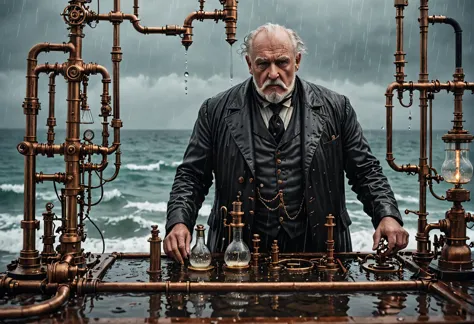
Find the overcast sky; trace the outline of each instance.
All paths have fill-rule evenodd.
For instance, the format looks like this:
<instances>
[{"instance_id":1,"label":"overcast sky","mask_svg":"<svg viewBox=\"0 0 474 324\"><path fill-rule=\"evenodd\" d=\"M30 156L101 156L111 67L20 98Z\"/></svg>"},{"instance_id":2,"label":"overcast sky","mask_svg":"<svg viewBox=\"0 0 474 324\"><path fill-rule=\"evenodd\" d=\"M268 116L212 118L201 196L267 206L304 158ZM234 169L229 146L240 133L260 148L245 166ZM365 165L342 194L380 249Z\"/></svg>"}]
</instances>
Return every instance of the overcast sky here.
<instances>
[{"instance_id":1,"label":"overcast sky","mask_svg":"<svg viewBox=\"0 0 474 324\"><path fill-rule=\"evenodd\" d=\"M239 0L237 42L233 47L234 84L244 81L249 76L245 61L236 53L245 35L250 31L267 22L282 24L298 32L308 47L308 54L303 57L299 76L348 96L357 112L360 122L365 129L379 129L385 125L385 88L394 80L395 24L395 9L391 0ZM188 53L189 88L187 96L184 88L185 52L179 38L160 35L143 35L135 31L129 22L123 22L121 29L121 43L123 54L121 69L121 111L125 129L191 129L203 100L230 87L230 47L225 41L224 24L205 21L195 23L193 44ZM67 0L0 0L0 128L24 128L24 115L21 107L25 94L26 57L29 49L38 42L68 42L66 26L60 15ZM430 14L445 15L456 19L463 29L464 65L466 80L474 81L474 26L472 22L474 13L474 0L430 0ZM454 34L450 25L429 25L429 79L451 80L454 69ZM198 0L141 0L140 5L141 24L145 26L182 25L184 17L199 6ZM95 29L85 28L83 57L85 62L96 62L104 66L113 74L110 54L112 43L112 28L109 22L100 22ZM418 81L419 63L419 30L417 21L419 1L411 0L405 12L405 51L407 55L407 80ZM436 95L434 106L434 129L451 129L452 109L452 94L441 93ZM100 77L92 77L89 90L89 102L99 128ZM59 128L63 128L66 109L65 85L62 78L57 78L57 114ZM40 101L43 107L38 124L40 128L45 128L48 101L47 78L44 73L40 79ZM395 128L404 129L408 127L409 110L396 105ZM44 53L39 56L39 63L66 62L67 56L62 53ZM474 98L470 93L464 96L465 115L472 126L474 117ZM413 117L411 128L418 128L418 98L410 111ZM204 9L211 11L221 7L218 0L206 0ZM133 13L133 0L122 0L122 12ZM111 11L111 0L100 1L100 13ZM96 12L98 3L94 1L91 6Z\"/></svg>"}]
</instances>

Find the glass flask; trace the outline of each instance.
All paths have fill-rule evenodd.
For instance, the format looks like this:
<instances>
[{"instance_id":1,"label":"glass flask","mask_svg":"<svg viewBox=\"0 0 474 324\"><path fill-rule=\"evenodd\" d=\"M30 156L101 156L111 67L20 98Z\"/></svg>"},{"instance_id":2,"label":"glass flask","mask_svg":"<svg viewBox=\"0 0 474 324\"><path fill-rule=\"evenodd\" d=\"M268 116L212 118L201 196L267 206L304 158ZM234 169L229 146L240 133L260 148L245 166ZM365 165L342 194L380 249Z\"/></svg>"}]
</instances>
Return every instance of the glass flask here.
<instances>
[{"instance_id":1,"label":"glass flask","mask_svg":"<svg viewBox=\"0 0 474 324\"><path fill-rule=\"evenodd\" d=\"M251 256L249 249L247 245L242 238L242 229L244 225L241 221L241 218L244 213L241 210L242 201L241 203L238 196L238 200L233 202L233 211L230 213L232 217L232 222L230 225L232 228L232 242L228 246L225 251L224 258L225 264L229 267L244 267L248 265L250 260Z\"/></svg>"},{"instance_id":2,"label":"glass flask","mask_svg":"<svg viewBox=\"0 0 474 324\"><path fill-rule=\"evenodd\" d=\"M446 182L454 184L463 184L468 183L471 179L473 175L473 167L469 159L469 143L463 143L447 142L445 150L446 152L446 157L441 169L441 173L443 176Z\"/></svg>"},{"instance_id":3,"label":"glass flask","mask_svg":"<svg viewBox=\"0 0 474 324\"><path fill-rule=\"evenodd\" d=\"M199 224L196 228L196 242L190 253L190 263L192 267L197 268L205 268L209 266L211 262L211 254L208 248L205 243L205 237L204 233L205 229L203 225Z\"/></svg>"},{"instance_id":4,"label":"glass flask","mask_svg":"<svg viewBox=\"0 0 474 324\"><path fill-rule=\"evenodd\" d=\"M224 259L227 266L232 267L242 267L248 265L251 256L249 249L246 244L242 239L242 227L234 227L232 232L233 234L233 238L232 242L228 246L225 252Z\"/></svg>"}]
</instances>

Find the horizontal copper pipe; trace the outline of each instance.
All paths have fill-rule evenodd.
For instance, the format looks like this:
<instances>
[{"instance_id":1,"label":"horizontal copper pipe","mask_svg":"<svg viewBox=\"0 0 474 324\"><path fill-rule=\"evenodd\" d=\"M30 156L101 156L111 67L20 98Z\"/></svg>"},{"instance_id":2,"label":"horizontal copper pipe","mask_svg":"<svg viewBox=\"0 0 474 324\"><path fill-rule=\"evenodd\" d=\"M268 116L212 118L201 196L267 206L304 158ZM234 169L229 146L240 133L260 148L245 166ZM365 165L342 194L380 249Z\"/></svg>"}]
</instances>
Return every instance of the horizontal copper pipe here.
<instances>
[{"instance_id":1,"label":"horizontal copper pipe","mask_svg":"<svg viewBox=\"0 0 474 324\"><path fill-rule=\"evenodd\" d=\"M217 10L213 12L199 11L197 11L193 12L186 17L184 21L184 27L192 27L192 22L195 20L206 20L213 19L217 21L226 18L225 14L223 10Z\"/></svg>"},{"instance_id":2,"label":"horizontal copper pipe","mask_svg":"<svg viewBox=\"0 0 474 324\"><path fill-rule=\"evenodd\" d=\"M420 280L408 280L406 281L366 282L244 282L240 283L228 282L222 282L218 283L212 282L137 282L118 283L99 282L96 287L96 292L121 292L125 291L132 292L165 292L169 293L180 292L188 293L203 292L280 292L329 291L333 292L368 291L380 291L393 290L397 291L408 290L422 290L426 288L427 282Z\"/></svg>"},{"instance_id":3,"label":"horizontal copper pipe","mask_svg":"<svg viewBox=\"0 0 474 324\"><path fill-rule=\"evenodd\" d=\"M70 293L70 287L66 285L62 285L58 290L55 296L48 300L33 305L14 307L0 308L0 318L17 318L35 316L40 315L46 313L50 313L54 311L62 305L68 300Z\"/></svg>"},{"instance_id":4,"label":"horizontal copper pipe","mask_svg":"<svg viewBox=\"0 0 474 324\"><path fill-rule=\"evenodd\" d=\"M141 259L148 258L150 257L150 253L129 253L115 252L111 254L118 259ZM162 257L165 257L165 255L162 255Z\"/></svg>"},{"instance_id":5,"label":"horizontal copper pipe","mask_svg":"<svg viewBox=\"0 0 474 324\"><path fill-rule=\"evenodd\" d=\"M61 63L57 63L53 64L45 63L46 64L41 64L36 66L34 69L34 73L37 77L40 73L48 73L52 72L64 74L64 69L65 67L66 66Z\"/></svg>"},{"instance_id":6,"label":"horizontal copper pipe","mask_svg":"<svg viewBox=\"0 0 474 324\"><path fill-rule=\"evenodd\" d=\"M65 173L45 174L44 174L41 172L37 173L36 172L36 177L35 181L38 183L42 183L44 181L52 181L60 183L65 183L66 181L66 177Z\"/></svg>"},{"instance_id":7,"label":"horizontal copper pipe","mask_svg":"<svg viewBox=\"0 0 474 324\"><path fill-rule=\"evenodd\" d=\"M66 53L69 52L74 52L75 48L73 44L71 43L66 43L58 44L50 43L44 42L46 43L39 43L32 47L29 52L28 55L28 59L31 59L36 60L38 55L42 52L57 51L62 51Z\"/></svg>"},{"instance_id":8,"label":"horizontal copper pipe","mask_svg":"<svg viewBox=\"0 0 474 324\"><path fill-rule=\"evenodd\" d=\"M325 256L324 252L315 253L307 252L303 252L301 253L280 253L280 257L285 258L297 257L300 258L316 258ZM140 253L142 252L131 253L113 252L112 254L116 256L116 258L121 259L142 259L150 257L150 253ZM364 257L372 252L338 252L334 253L335 257L342 258L342 259L349 258L360 257ZM223 258L223 253L215 253L212 258ZM161 254L161 259L166 259L168 258L165 254ZM263 253L262 256L267 254Z\"/></svg>"}]
</instances>

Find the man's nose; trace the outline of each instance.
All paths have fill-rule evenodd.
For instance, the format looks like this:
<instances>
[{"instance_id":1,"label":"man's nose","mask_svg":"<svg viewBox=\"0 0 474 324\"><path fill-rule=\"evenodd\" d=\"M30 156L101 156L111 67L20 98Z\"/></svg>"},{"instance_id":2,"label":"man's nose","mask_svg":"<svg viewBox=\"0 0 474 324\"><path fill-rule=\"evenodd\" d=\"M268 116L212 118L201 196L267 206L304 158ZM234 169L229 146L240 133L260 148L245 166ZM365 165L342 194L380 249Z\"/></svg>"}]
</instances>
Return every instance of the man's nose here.
<instances>
[{"instance_id":1,"label":"man's nose","mask_svg":"<svg viewBox=\"0 0 474 324\"><path fill-rule=\"evenodd\" d=\"M278 79L279 75L279 73L278 69L275 64L271 64L269 68L269 72L268 77L269 79L274 80Z\"/></svg>"}]
</instances>

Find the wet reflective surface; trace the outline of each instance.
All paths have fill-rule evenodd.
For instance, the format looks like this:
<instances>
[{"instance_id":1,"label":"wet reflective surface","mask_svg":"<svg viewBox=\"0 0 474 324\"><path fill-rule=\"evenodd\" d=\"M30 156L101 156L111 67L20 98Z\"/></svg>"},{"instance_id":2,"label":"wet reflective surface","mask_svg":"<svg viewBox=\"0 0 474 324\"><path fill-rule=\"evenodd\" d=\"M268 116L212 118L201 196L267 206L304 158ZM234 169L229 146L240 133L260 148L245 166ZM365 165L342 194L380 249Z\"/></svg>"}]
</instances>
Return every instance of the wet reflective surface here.
<instances>
[{"instance_id":1,"label":"wet reflective surface","mask_svg":"<svg viewBox=\"0 0 474 324\"><path fill-rule=\"evenodd\" d=\"M394 316L403 322L405 318L416 318L420 320L434 317L442 320L454 319L454 323L471 319L458 306L436 295L424 292L410 291L382 291L378 292L335 293L242 293L238 292L220 293L195 293L191 294L179 293L168 294L162 293L153 294L139 293L98 294L72 298L67 305L54 314L41 317L42 319L69 320L76 319L81 322L86 319L112 318L117 320L127 318L224 318L244 318L265 317L274 318L303 318L320 319L326 317L379 317L387 318ZM379 276L366 272L355 259L344 260L343 264L349 270L345 276L339 273L331 276L315 271L299 274L290 274L283 270L279 273L271 273L263 266L257 271L250 269L244 273L227 272L221 271L221 265L213 261L215 268L208 272L193 272L166 259L162 259L163 271L160 281L187 281L198 282L202 281L217 282L259 282L308 281L352 281L409 280L414 274L405 268L402 273ZM107 282L147 282L151 279L146 272L149 267L149 260L117 260L107 272L103 280ZM13 297L0 299L2 306L28 305L45 300L49 297L30 294L23 294ZM473 293L474 284L451 284L460 286L468 293Z\"/></svg>"}]
</instances>

